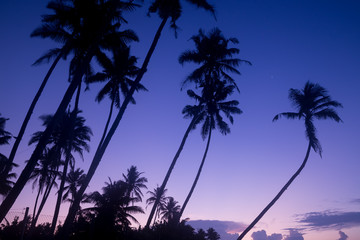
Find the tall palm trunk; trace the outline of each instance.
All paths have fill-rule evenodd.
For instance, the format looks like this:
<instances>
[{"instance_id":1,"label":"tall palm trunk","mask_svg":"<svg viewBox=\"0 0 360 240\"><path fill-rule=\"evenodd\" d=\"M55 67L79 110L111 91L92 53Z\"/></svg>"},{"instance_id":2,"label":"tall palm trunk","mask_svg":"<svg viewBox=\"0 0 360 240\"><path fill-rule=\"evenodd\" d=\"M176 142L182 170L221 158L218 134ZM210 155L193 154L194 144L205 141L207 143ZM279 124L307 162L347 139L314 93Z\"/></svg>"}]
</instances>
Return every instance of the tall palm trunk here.
<instances>
[{"instance_id":1,"label":"tall palm trunk","mask_svg":"<svg viewBox=\"0 0 360 240\"><path fill-rule=\"evenodd\" d=\"M62 52L58 54L58 55L52 64L41 84L29 108L21 127L17 136L14 144L12 148L8 159L9 163L13 163L17 150L24 134L29 121L35 107L46 85L49 78L58 62L61 58L62 56ZM4 173L0 177L0 182L3 182L6 178L6 177L11 170L12 166L12 164L8 164L6 169Z\"/></svg>"},{"instance_id":2,"label":"tall palm trunk","mask_svg":"<svg viewBox=\"0 0 360 240\"><path fill-rule=\"evenodd\" d=\"M147 69L148 64L157 44L160 37L162 31L168 19L166 18L162 20L162 21L156 33L152 43L141 68L134 82L125 98L115 119L109 131L101 145L98 148L95 154L87 174L82 185L79 190L74 199L73 205L69 210L69 212L63 226L62 238L66 238L70 230L71 225L73 221L80 204L83 195L98 166L107 147L118 126L127 107L138 85Z\"/></svg>"},{"instance_id":3,"label":"tall palm trunk","mask_svg":"<svg viewBox=\"0 0 360 240\"><path fill-rule=\"evenodd\" d=\"M36 213L36 210L40 194L42 189L41 190L40 185L38 191L36 198L33 211L32 218L33 220L31 221L34 221Z\"/></svg>"},{"instance_id":4,"label":"tall palm trunk","mask_svg":"<svg viewBox=\"0 0 360 240\"><path fill-rule=\"evenodd\" d=\"M114 99L112 99L110 107L109 115L106 123L102 137L99 143L98 148L101 147L102 144L105 138L110 122L112 115L114 103L115 102Z\"/></svg>"},{"instance_id":5,"label":"tall palm trunk","mask_svg":"<svg viewBox=\"0 0 360 240\"><path fill-rule=\"evenodd\" d=\"M161 186L159 190L159 194L156 199L153 206L147 221L145 228L149 228L151 222L158 205L160 201L160 198L163 192L170 177L171 173L182 150L184 146L189 133L193 128L194 125L197 120L198 116L194 116L185 133L182 140L180 145L173 159L165 177Z\"/></svg>"},{"instance_id":6,"label":"tall palm trunk","mask_svg":"<svg viewBox=\"0 0 360 240\"><path fill-rule=\"evenodd\" d=\"M66 154L66 158L64 164L61 180L58 193L57 200L56 204L53 218L50 231L51 234L55 234L54 233L57 223L59 213L62 200L62 194L63 192L66 179L68 166L70 161L71 155L70 150L68 149Z\"/></svg>"},{"instance_id":7,"label":"tall palm trunk","mask_svg":"<svg viewBox=\"0 0 360 240\"><path fill-rule=\"evenodd\" d=\"M57 175L55 174L52 180L47 186L44 192L41 203L40 202L39 208L35 216L33 216L33 220L31 224L31 230L34 229L35 226L39 217L46 202L54 184L55 184L56 178ZM56 173L58 170L57 168Z\"/></svg>"},{"instance_id":8,"label":"tall palm trunk","mask_svg":"<svg viewBox=\"0 0 360 240\"><path fill-rule=\"evenodd\" d=\"M275 203L281 196L290 185L300 173L302 171L306 164L310 153L311 148L311 144L310 141L307 150L306 155L301 166L284 186L271 202L266 206L263 210L255 219L241 234L238 238L237 240L242 240L244 237L256 224L265 214Z\"/></svg>"},{"instance_id":9,"label":"tall palm trunk","mask_svg":"<svg viewBox=\"0 0 360 240\"><path fill-rule=\"evenodd\" d=\"M54 116L40 138L38 143L27 164L21 173L17 181L7 196L2 203L0 207L0 221L2 221L12 206L27 182L36 165L38 160L43 152L48 142L50 136L56 124L58 124L64 115L67 107L76 89L81 82L84 70L83 72L82 68L86 69L85 68L85 64L90 63L91 55L87 55L83 63L84 66L76 71L75 75L63 97L63 98Z\"/></svg>"},{"instance_id":10,"label":"tall palm trunk","mask_svg":"<svg viewBox=\"0 0 360 240\"><path fill-rule=\"evenodd\" d=\"M199 168L197 174L190 191L187 196L185 201L181 208L180 213L178 217L179 222L180 220L180 219L189 201L196 186L200 176L206 158L210 143L211 137L211 133L212 131L210 127L209 134L205 151Z\"/></svg>"}]
</instances>

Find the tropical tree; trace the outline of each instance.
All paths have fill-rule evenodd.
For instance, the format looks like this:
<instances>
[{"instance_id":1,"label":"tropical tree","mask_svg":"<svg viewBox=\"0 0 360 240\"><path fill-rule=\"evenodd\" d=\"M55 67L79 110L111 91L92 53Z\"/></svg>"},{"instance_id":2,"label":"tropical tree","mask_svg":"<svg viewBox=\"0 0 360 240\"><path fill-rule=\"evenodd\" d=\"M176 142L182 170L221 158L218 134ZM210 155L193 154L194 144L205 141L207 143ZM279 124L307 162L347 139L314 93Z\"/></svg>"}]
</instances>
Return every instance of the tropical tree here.
<instances>
[{"instance_id":1,"label":"tropical tree","mask_svg":"<svg viewBox=\"0 0 360 240\"><path fill-rule=\"evenodd\" d=\"M135 7L132 3L117 1L103 1L91 0L87 1L77 0L67 1L51 1L47 7L55 11L55 14L43 16L43 28L54 27L63 33L73 36L76 40L74 44L78 47L70 64L70 84L64 95L62 100L52 120L49 124L44 132L28 162L11 191L2 203L0 207L0 221L4 218L27 182L38 160L49 140L51 134L57 123L61 120L74 93L80 84L84 75L87 71L92 58L105 54L101 50L107 50L115 44L124 46L129 42L137 39L136 35L131 30L119 31L119 28L124 20L121 13L126 10L131 10ZM52 35L45 35L42 37L49 37ZM61 39L61 35L60 37L55 39Z\"/></svg>"},{"instance_id":2,"label":"tropical tree","mask_svg":"<svg viewBox=\"0 0 360 240\"><path fill-rule=\"evenodd\" d=\"M161 218L169 223L170 222L173 220L174 220L178 219L178 215L180 210L180 206L177 201L175 201L173 197L168 197L165 205L163 209L161 209L161 213L159 213L163 216Z\"/></svg>"},{"instance_id":3,"label":"tropical tree","mask_svg":"<svg viewBox=\"0 0 360 240\"><path fill-rule=\"evenodd\" d=\"M150 196L146 201L147 207L150 205L155 203L156 199L160 198L159 202L158 206L157 206L154 218L154 223L156 222L156 218L159 218L160 216L161 210L164 209L167 201L167 199L166 195L167 189L165 189L162 191L160 191L160 187L158 185L155 189L154 187L154 191L150 191L146 192L151 195Z\"/></svg>"},{"instance_id":4,"label":"tropical tree","mask_svg":"<svg viewBox=\"0 0 360 240\"><path fill-rule=\"evenodd\" d=\"M17 167L18 165L14 163L10 163L7 157L0 153L0 173L3 178L0 183L0 195L6 196L12 188L15 183L13 182L15 181L11 180L16 178L16 174L12 172L8 172L7 170L9 165L10 165L10 171L13 167Z\"/></svg>"},{"instance_id":5,"label":"tropical tree","mask_svg":"<svg viewBox=\"0 0 360 240\"><path fill-rule=\"evenodd\" d=\"M130 47L115 47L111 50L113 55L111 60L105 55L98 59L103 71L91 76L86 79L86 84L97 82L102 82L107 81L104 87L101 89L96 98L98 102L102 101L107 94L111 101L109 114L104 130L103 134L100 141L99 146L100 147L106 135L109 126L113 111L114 106L119 109L121 105L120 95L126 96L128 93L130 88L134 82L131 78L135 77L139 70L136 66L137 58L130 55ZM138 84L136 90L147 90L140 84ZM130 101L135 104L134 97Z\"/></svg>"},{"instance_id":6,"label":"tropical tree","mask_svg":"<svg viewBox=\"0 0 360 240\"><path fill-rule=\"evenodd\" d=\"M140 176L144 173L142 172L138 172L137 167L135 166L131 166L127 171L127 175L123 174L123 179L124 177L123 183L126 187L126 195L138 202L142 201L143 194L141 189L145 188L146 190L147 188L148 187L144 184L148 182L147 178Z\"/></svg>"},{"instance_id":7,"label":"tropical tree","mask_svg":"<svg viewBox=\"0 0 360 240\"><path fill-rule=\"evenodd\" d=\"M233 85L224 85L224 83L217 86L209 85L205 85L202 92L202 96L197 95L194 91L188 89L188 96L203 104L195 105L194 106L188 105L182 110L186 117L193 117L198 116L197 120L194 125L194 129L198 124L202 123L201 135L204 140L207 136L207 142L204 154L196 176L189 192L179 214L179 221L190 199L199 179L206 158L210 143L212 130L218 128L221 134L225 135L231 132L228 124L224 120L221 113L233 124L233 114L240 114L243 112L236 106L240 103L236 100L226 101L226 98L233 93L235 86Z\"/></svg>"},{"instance_id":8,"label":"tropical tree","mask_svg":"<svg viewBox=\"0 0 360 240\"><path fill-rule=\"evenodd\" d=\"M214 28L207 34L200 28L199 33L191 38L195 45L195 50L187 50L182 53L179 58L179 63L183 65L188 62L192 62L200 66L187 76L183 83L183 85L189 82L194 82L198 86L204 86L205 82L208 84L212 84L220 81L224 81L235 86L239 90L233 77L229 73L240 75L238 68L241 63L245 63L251 65L251 62L238 58L234 58L234 55L239 54L240 50L234 47L229 47L230 43L234 44L238 44L238 39L232 37L227 39L218 28Z\"/></svg>"},{"instance_id":9,"label":"tropical tree","mask_svg":"<svg viewBox=\"0 0 360 240\"><path fill-rule=\"evenodd\" d=\"M0 116L0 145L9 144L9 141L12 137L11 133L6 131L5 128L6 121L9 120L9 119L1 117L1 113Z\"/></svg>"},{"instance_id":10,"label":"tropical tree","mask_svg":"<svg viewBox=\"0 0 360 240\"><path fill-rule=\"evenodd\" d=\"M206 233L206 239L209 240L218 240L220 239L220 235L216 232L214 228L209 228Z\"/></svg>"},{"instance_id":11,"label":"tropical tree","mask_svg":"<svg viewBox=\"0 0 360 240\"><path fill-rule=\"evenodd\" d=\"M276 196L262 211L254 220L241 234L237 240L241 240L255 225L263 216L276 202L295 179L301 172L307 163L311 149L322 155L322 148L316 134L316 129L314 124L314 120L330 119L339 122L343 122L334 108L341 107L343 106L339 102L332 100L328 94L327 90L318 84L307 82L302 90L290 88L289 93L289 98L296 110L296 112L284 112L276 115L272 120L276 122L279 118L284 117L290 119L303 119L305 123L305 131L307 140L309 141L305 157L300 167L284 186Z\"/></svg>"},{"instance_id":12,"label":"tropical tree","mask_svg":"<svg viewBox=\"0 0 360 240\"><path fill-rule=\"evenodd\" d=\"M105 151L121 120L127 106L131 100L134 93L147 69L148 64L157 44L163 29L168 19L171 19L171 27L176 28L176 21L181 15L181 5L179 0L154 0L149 9L149 13L157 13L162 20L157 30L151 45L147 53L143 63L127 95L124 100L114 121L109 131L100 147L97 149L83 185L80 189L68 214L63 227L66 235L69 230L70 224L72 223L79 205L81 198L85 191L100 162ZM194 4L198 7L214 13L214 8L205 0L188 0L188 2ZM150 216L146 227L148 227L155 212L157 202L151 211Z\"/></svg>"},{"instance_id":13,"label":"tropical tree","mask_svg":"<svg viewBox=\"0 0 360 240\"><path fill-rule=\"evenodd\" d=\"M115 235L115 229L119 228L122 230L128 229L131 224L131 221L138 223L136 219L132 214L140 213L144 213L142 208L133 204L132 203L138 200L127 195L127 186L121 181L112 181L109 177L109 182L105 182L106 186L102 189L104 193L95 192L89 195L90 201L96 205L90 208L85 209L82 211L90 211L95 213L95 234L99 234L103 237L109 237Z\"/></svg>"},{"instance_id":14,"label":"tropical tree","mask_svg":"<svg viewBox=\"0 0 360 240\"><path fill-rule=\"evenodd\" d=\"M60 161L59 154L55 150L55 148L46 148L43 155L41 157L30 178L34 180L32 185L33 189L38 188L38 190L35 201L33 211L32 219L31 228L34 228L44 205L51 190L55 183L55 178L59 175L58 171L57 171L60 165ZM41 194L43 194L43 197L39 209L37 209L39 199Z\"/></svg>"},{"instance_id":15,"label":"tropical tree","mask_svg":"<svg viewBox=\"0 0 360 240\"><path fill-rule=\"evenodd\" d=\"M84 170L77 168L75 171L74 167L71 167L69 172L67 176L65 182L69 185L65 186L64 185L64 190L63 201L68 201L71 203L72 203L78 189L81 185L85 177Z\"/></svg>"}]
</instances>

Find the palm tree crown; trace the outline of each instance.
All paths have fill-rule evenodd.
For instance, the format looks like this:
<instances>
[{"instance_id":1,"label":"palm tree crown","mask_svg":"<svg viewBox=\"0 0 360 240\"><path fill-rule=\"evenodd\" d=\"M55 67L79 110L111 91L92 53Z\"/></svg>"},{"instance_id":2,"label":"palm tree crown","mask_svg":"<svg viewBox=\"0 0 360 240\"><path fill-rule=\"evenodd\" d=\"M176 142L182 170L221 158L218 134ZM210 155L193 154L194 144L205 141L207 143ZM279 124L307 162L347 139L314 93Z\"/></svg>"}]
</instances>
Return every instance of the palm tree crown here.
<instances>
[{"instance_id":1,"label":"palm tree crown","mask_svg":"<svg viewBox=\"0 0 360 240\"><path fill-rule=\"evenodd\" d=\"M0 115L0 145L9 144L9 140L10 140L12 136L10 132L5 131L5 124L8 119L1 117L1 113Z\"/></svg>"},{"instance_id":2,"label":"palm tree crown","mask_svg":"<svg viewBox=\"0 0 360 240\"><path fill-rule=\"evenodd\" d=\"M229 47L229 43L237 44L238 40L235 38L225 38L218 28L213 28L207 36L201 28L198 34L191 38L195 44L195 50L188 50L182 53L179 58L180 65L189 62L193 62L202 66L193 71L185 80L183 84L190 82L195 82L197 86L203 86L205 82L214 83L221 81L225 81L235 86L239 90L233 78L228 73L240 74L240 71L236 68L243 62L251 65L250 61L232 57L240 52L239 48Z\"/></svg>"},{"instance_id":3,"label":"palm tree crown","mask_svg":"<svg viewBox=\"0 0 360 240\"><path fill-rule=\"evenodd\" d=\"M142 172L138 172L137 167L135 166L131 166L127 171L127 175L123 174L124 179L123 184L126 186L127 190L126 194L131 197L140 202L142 201L143 194L141 190L143 188L147 189L147 186L144 184L148 182L147 178L140 176L144 173Z\"/></svg>"},{"instance_id":4,"label":"palm tree crown","mask_svg":"<svg viewBox=\"0 0 360 240\"><path fill-rule=\"evenodd\" d=\"M342 107L342 104L336 101L332 100L328 94L327 90L318 84L307 82L304 88L300 90L291 88L289 91L289 98L295 108L296 108L297 112L286 112L278 114L273 118L273 122L277 120L281 117L285 117L289 119L305 119L306 136L309 141L311 146L315 152L318 152L321 157L322 152L322 148L320 143L316 136L316 129L313 123L313 119L331 119L337 122L341 122L342 121L338 114L334 108L338 107Z\"/></svg>"}]
</instances>

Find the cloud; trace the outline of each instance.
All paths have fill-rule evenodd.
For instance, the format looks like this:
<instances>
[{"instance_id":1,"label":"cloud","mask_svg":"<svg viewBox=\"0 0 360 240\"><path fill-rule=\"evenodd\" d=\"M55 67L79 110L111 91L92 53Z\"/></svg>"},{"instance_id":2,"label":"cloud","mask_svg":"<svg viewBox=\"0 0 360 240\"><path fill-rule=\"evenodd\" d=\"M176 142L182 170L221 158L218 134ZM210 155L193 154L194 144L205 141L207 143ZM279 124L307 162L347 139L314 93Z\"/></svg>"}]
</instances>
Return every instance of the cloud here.
<instances>
[{"instance_id":1,"label":"cloud","mask_svg":"<svg viewBox=\"0 0 360 240\"><path fill-rule=\"evenodd\" d=\"M253 240L281 240L282 238L282 234L275 234L277 233L268 236L265 230L260 230L262 231L253 232L251 236Z\"/></svg>"},{"instance_id":2,"label":"cloud","mask_svg":"<svg viewBox=\"0 0 360 240\"><path fill-rule=\"evenodd\" d=\"M360 212L349 212L329 211L322 212L312 212L301 215L300 220L297 222L303 223L306 227L310 227L310 228L319 230L324 229L335 229L339 230L343 228L350 228L356 226L360 226Z\"/></svg>"},{"instance_id":3,"label":"cloud","mask_svg":"<svg viewBox=\"0 0 360 240\"><path fill-rule=\"evenodd\" d=\"M340 231L339 230L340 238L337 240L347 240L348 238L348 237L344 232Z\"/></svg>"},{"instance_id":4,"label":"cloud","mask_svg":"<svg viewBox=\"0 0 360 240\"><path fill-rule=\"evenodd\" d=\"M238 234L238 233L243 231L247 226L246 224L230 221L209 220L190 220L192 221L188 221L188 224L192 226L193 228L198 229L202 228L205 231L211 227L215 229L219 234L221 236L221 240L236 240L239 235Z\"/></svg>"},{"instance_id":5,"label":"cloud","mask_svg":"<svg viewBox=\"0 0 360 240\"><path fill-rule=\"evenodd\" d=\"M357 204L360 204L360 198L358 199L354 199L350 202Z\"/></svg>"},{"instance_id":6,"label":"cloud","mask_svg":"<svg viewBox=\"0 0 360 240\"><path fill-rule=\"evenodd\" d=\"M301 233L296 229L289 229L289 235L284 238L284 240L304 240L303 234Z\"/></svg>"}]
</instances>

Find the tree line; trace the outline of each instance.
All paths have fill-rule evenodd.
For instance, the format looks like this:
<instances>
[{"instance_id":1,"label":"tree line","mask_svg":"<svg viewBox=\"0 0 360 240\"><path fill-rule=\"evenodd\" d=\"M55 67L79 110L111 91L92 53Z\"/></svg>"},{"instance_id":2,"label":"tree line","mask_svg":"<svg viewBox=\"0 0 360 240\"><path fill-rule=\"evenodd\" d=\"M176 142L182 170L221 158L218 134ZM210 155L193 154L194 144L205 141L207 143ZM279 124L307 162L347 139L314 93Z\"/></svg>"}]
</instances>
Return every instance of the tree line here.
<instances>
[{"instance_id":1,"label":"tree line","mask_svg":"<svg viewBox=\"0 0 360 240\"><path fill-rule=\"evenodd\" d=\"M6 118L0 117L0 144L7 144L14 137L15 141L8 157L0 154L0 193L5 197L0 206L0 220L3 220L28 181L33 180L33 187L38 189L32 217L31 229L35 228L38 217L53 187L58 188L53 220L48 233L61 239L67 239L74 234L74 226L82 221L90 225L97 221L102 230L115 226L121 228L109 238L114 238L118 232L127 232L132 221L137 221L130 213L143 213L145 211L134 204L142 200L141 188L145 187L145 180L133 165L123 180L115 181L109 180L102 193L96 192L89 194L85 192L122 118L129 103L136 103L133 95L135 91L147 91L146 87L140 83L146 71L163 29L168 21L177 34L177 20L182 16L181 0L153 0L148 10L150 14L157 14L162 21L156 31L150 47L141 66L137 68L137 58L131 55L131 44L139 40L134 30L126 29L127 22L123 13L133 13L143 4L132 1L108 0L53 0L48 3L47 7L51 13L42 16L41 25L32 32L31 36L50 39L58 43L59 47L51 49L36 61L34 65L53 61L37 92L16 137L5 130ZM250 61L239 58L238 40L234 37L226 38L218 27L207 32L201 28L191 39L194 44L194 49L186 50L179 56L178 61L182 65L191 63L197 67L187 76L181 88L192 86L186 93L194 101L194 105L186 105L182 111L184 118L191 119L162 183L147 201L152 207L144 229L150 231L163 226L155 220L159 218L180 225L182 216L200 177L210 145L213 130L218 130L222 135L230 134L230 126L234 121L234 116L242 113L237 100L229 99L233 93L239 91L234 76L240 75L239 68L241 64L251 65ZM331 119L337 122L341 121L335 109L342 106L339 102L332 100L325 88L315 83L307 82L303 89L290 89L289 96L297 112L285 112L274 116L274 122L281 117L292 119L303 119L309 144L303 164L277 195L241 235L238 239L242 239L245 235L277 200L300 173L306 164L311 149L321 154L321 146L316 134L313 119ZM13 172L13 168L19 166L15 161L16 153L34 109L54 69L59 61L71 57L68 76L69 84L60 104L53 115L42 115L44 130L33 133L29 144L36 144L35 148L18 178ZM207 143L193 184L181 208L173 198L165 197L167 183L190 133L197 127L201 127L201 135ZM75 153L82 157L84 151L88 151L92 133L79 107L79 101L84 83L86 87L96 82L104 83L95 100L100 102L107 96L110 100L109 111L104 129L87 173L75 167ZM56 231L58 214L63 200L71 203L64 224ZM203 9L215 16L215 8L206 0L188 0L192 4ZM142 181L141 185L129 187L130 178L135 176ZM80 207L82 202L92 202L95 207L85 210ZM102 71L93 72L92 64L96 59ZM170 204L176 211L165 214L164 205ZM112 194L117 195L114 199L109 199ZM70 101L74 101L74 107L70 106ZM113 212L110 218L106 212ZM110 234L113 229L105 232Z\"/></svg>"}]
</instances>

